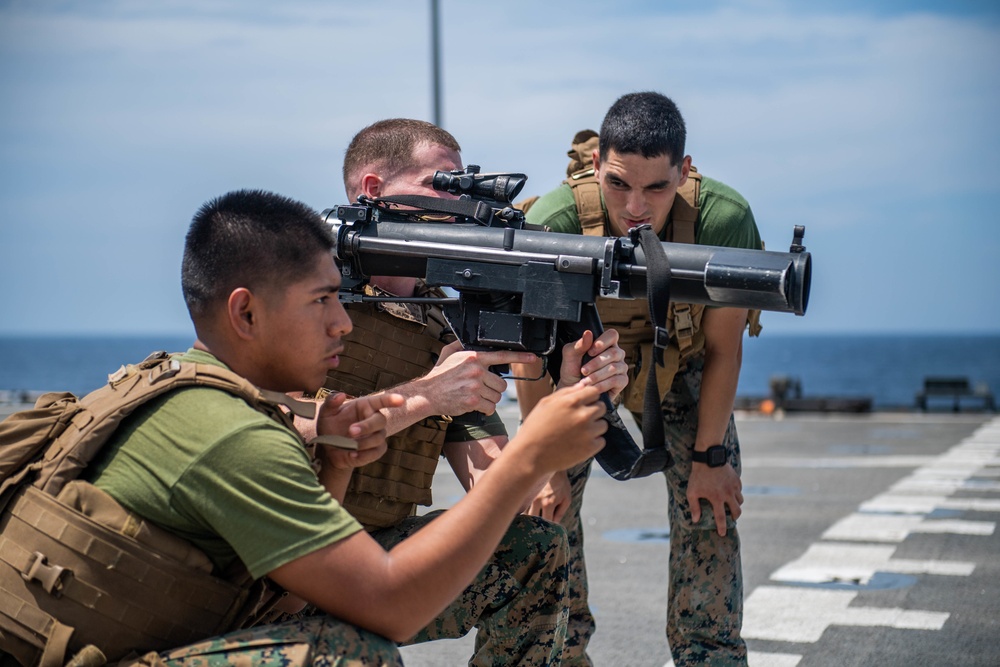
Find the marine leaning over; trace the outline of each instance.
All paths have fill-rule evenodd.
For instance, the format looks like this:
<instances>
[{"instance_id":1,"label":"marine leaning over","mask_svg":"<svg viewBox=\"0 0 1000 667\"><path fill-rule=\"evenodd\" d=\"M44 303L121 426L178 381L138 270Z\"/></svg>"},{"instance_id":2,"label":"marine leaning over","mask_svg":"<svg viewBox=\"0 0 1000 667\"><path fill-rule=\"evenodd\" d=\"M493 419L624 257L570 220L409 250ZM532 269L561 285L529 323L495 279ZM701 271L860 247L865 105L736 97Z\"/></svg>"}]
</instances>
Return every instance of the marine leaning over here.
<instances>
[{"instance_id":1,"label":"marine leaning over","mask_svg":"<svg viewBox=\"0 0 1000 667\"><path fill-rule=\"evenodd\" d=\"M669 493L670 542L667 635L675 665L746 665L746 648L741 636L743 593L739 540L735 524L741 513L740 450L732 411L741 364L743 331L749 326L751 335L759 334L758 311L672 303L668 312L669 344L665 352L665 365L656 369L661 398L661 414L643 415L643 392L652 362L653 332L645 300L600 299L597 306L604 325L618 331L629 367L629 383L623 402L640 424L643 418L661 419L674 465L664 471ZM641 225L650 225L662 240L755 249L763 248L754 217L745 199L730 187L697 173L685 151L686 128L674 101L656 92L642 92L621 96L605 115L599 136L586 130L575 137L569 178L558 188L536 200L527 211L527 221L561 232L618 237ZM571 544L583 545L579 511L590 463L554 476L532 506L533 513L561 520L567 527ZM547 381L516 383L522 415L528 415L536 401L550 391ZM517 368L516 374L531 377L531 368Z\"/></svg>"}]
</instances>

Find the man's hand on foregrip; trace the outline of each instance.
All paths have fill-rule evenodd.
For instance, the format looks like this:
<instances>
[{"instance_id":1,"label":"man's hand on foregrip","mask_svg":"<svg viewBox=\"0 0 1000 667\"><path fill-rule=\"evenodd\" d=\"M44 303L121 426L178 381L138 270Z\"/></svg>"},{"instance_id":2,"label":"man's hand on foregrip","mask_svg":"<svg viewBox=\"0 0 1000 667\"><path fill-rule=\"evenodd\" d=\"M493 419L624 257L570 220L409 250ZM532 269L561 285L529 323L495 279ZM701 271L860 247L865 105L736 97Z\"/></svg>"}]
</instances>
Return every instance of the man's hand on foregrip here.
<instances>
[{"instance_id":1,"label":"man's hand on foregrip","mask_svg":"<svg viewBox=\"0 0 1000 667\"><path fill-rule=\"evenodd\" d=\"M619 334L615 329L605 331L595 339L593 331L585 330L579 339L563 346L562 360L560 371L560 386L569 386L583 377L603 392L609 394L609 398L613 401L628 384L627 368L624 351L617 345Z\"/></svg>"}]
</instances>

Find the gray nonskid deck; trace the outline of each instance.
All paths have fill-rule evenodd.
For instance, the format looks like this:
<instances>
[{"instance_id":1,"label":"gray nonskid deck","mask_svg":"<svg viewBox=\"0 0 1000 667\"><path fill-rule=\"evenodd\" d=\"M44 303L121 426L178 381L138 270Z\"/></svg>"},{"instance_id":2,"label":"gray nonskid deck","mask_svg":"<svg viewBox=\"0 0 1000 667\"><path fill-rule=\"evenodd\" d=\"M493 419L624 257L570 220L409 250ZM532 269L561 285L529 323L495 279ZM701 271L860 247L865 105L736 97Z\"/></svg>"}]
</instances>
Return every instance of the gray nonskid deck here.
<instances>
[{"instance_id":1,"label":"gray nonskid deck","mask_svg":"<svg viewBox=\"0 0 1000 667\"><path fill-rule=\"evenodd\" d=\"M743 452L744 515L740 520L746 597L744 630L753 667L872 665L1000 665L1000 651L995 640L1000 624L1000 538L994 526L1000 515L1000 419L981 414L874 413L862 415L795 415L777 419L738 413L737 420ZM671 663L664 634L669 540L665 482L661 476L623 482L614 481L596 466L585 497L586 555L597 631L589 650L595 665L661 666ZM407 666L466 665L473 644L470 637L402 649ZM461 498L461 489L444 463L435 480L435 508L449 506ZM513 431L517 423L516 402L504 401L500 413Z\"/></svg>"}]
</instances>

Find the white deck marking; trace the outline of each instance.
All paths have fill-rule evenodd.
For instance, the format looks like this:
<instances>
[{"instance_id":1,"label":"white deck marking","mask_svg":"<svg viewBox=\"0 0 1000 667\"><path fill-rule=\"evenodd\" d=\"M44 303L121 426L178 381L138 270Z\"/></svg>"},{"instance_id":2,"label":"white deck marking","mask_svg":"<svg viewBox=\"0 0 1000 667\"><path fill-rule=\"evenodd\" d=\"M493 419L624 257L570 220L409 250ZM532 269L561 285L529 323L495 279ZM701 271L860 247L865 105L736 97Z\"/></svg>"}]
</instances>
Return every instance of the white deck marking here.
<instances>
[{"instance_id":1,"label":"white deck marking","mask_svg":"<svg viewBox=\"0 0 1000 667\"><path fill-rule=\"evenodd\" d=\"M886 512L910 514L928 514L937 509L949 509L965 511L1000 512L1000 499L986 499L961 497L955 498L948 498L944 496L916 496L885 493L861 504L859 509L864 512Z\"/></svg>"},{"instance_id":2,"label":"white deck marking","mask_svg":"<svg viewBox=\"0 0 1000 667\"><path fill-rule=\"evenodd\" d=\"M811 545L804 555L773 572L770 579L783 582L868 584L877 572L955 576L968 576L976 569L972 562L892 558L897 547L887 544L861 544L857 542L897 543L914 533L950 533L970 535L993 535L997 525L990 521L932 519L925 516L938 509L1000 513L999 499L966 497L968 492L1000 492L1000 484L984 478L1000 478L1000 418L996 418L940 456L883 456L828 458L807 461L775 458L746 462L761 467L837 468L846 467L912 467L917 469L882 493L861 504L860 510L839 520L821 536L827 541ZM894 608L850 607L858 592L794 586L762 586L754 590L745 601L743 633L744 638L804 643L818 641L829 625L858 626L879 626L939 631L949 617L948 613Z\"/></svg>"},{"instance_id":3,"label":"white deck marking","mask_svg":"<svg viewBox=\"0 0 1000 667\"><path fill-rule=\"evenodd\" d=\"M867 585L876 572L890 572L906 574L925 574L967 576L974 572L975 564L970 562L899 559L892 559L896 546L846 544L842 543L819 543L811 545L805 554L775 571L769 578L776 581L823 583L841 582Z\"/></svg>"},{"instance_id":4,"label":"white deck marking","mask_svg":"<svg viewBox=\"0 0 1000 667\"><path fill-rule=\"evenodd\" d=\"M1000 477L1000 467L994 466L982 466L978 465L962 466L953 466L949 464L943 464L940 466L920 468L914 471L913 478L935 478L961 475L963 478L973 475L976 477Z\"/></svg>"},{"instance_id":5,"label":"white deck marking","mask_svg":"<svg viewBox=\"0 0 1000 667\"><path fill-rule=\"evenodd\" d=\"M926 519L921 515L887 515L855 513L847 516L836 523L823 534L822 538L828 540L887 542L900 542L912 533L949 533L971 535L992 535L995 529L995 523L985 521L939 520Z\"/></svg>"},{"instance_id":6,"label":"white deck marking","mask_svg":"<svg viewBox=\"0 0 1000 667\"><path fill-rule=\"evenodd\" d=\"M991 535L995 532L996 522L980 521L950 520L926 520L921 522L913 532L941 534L950 533L954 534L975 535L979 535L984 536Z\"/></svg>"},{"instance_id":7,"label":"white deck marking","mask_svg":"<svg viewBox=\"0 0 1000 667\"><path fill-rule=\"evenodd\" d=\"M958 490L1000 492L1000 482L970 479L966 476L940 477L930 477L916 474L901 480L890 488L890 492L904 494L942 494L950 495Z\"/></svg>"},{"instance_id":8,"label":"white deck marking","mask_svg":"<svg viewBox=\"0 0 1000 667\"><path fill-rule=\"evenodd\" d=\"M748 667L797 667L803 656L794 654L772 653L748 651ZM671 659L663 667L674 667L674 663Z\"/></svg>"},{"instance_id":9,"label":"white deck marking","mask_svg":"<svg viewBox=\"0 0 1000 667\"><path fill-rule=\"evenodd\" d=\"M763 457L751 458L741 463L744 467L769 468L799 468L803 469L824 468L914 468L932 463L938 458L934 456L890 455L888 456L861 456L816 458Z\"/></svg>"},{"instance_id":10,"label":"white deck marking","mask_svg":"<svg viewBox=\"0 0 1000 667\"><path fill-rule=\"evenodd\" d=\"M746 638L790 642L816 642L830 625L854 626L882 626L905 629L940 630L950 614L942 612L913 611L896 608L848 607L858 593L850 591L836 591L783 587L762 586L754 590L745 603L745 616L742 635Z\"/></svg>"}]
</instances>

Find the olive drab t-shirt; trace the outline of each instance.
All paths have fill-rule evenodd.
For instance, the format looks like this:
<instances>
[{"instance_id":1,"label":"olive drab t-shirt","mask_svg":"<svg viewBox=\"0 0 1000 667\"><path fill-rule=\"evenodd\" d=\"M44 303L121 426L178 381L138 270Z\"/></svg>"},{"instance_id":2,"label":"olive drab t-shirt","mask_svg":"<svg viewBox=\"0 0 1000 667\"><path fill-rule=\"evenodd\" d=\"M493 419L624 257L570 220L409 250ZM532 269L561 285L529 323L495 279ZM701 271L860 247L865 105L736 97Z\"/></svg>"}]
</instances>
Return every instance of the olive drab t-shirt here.
<instances>
[{"instance_id":1,"label":"olive drab t-shirt","mask_svg":"<svg viewBox=\"0 0 1000 667\"><path fill-rule=\"evenodd\" d=\"M287 428L226 391L202 387L190 387L172 391L137 410L111 438L88 478L129 510L187 540L206 553L217 568L225 569L238 557L255 579L282 565L362 530L361 525L334 500L319 482L301 440ZM225 366L210 354L192 349L178 358L182 361Z\"/></svg>"}]
</instances>

